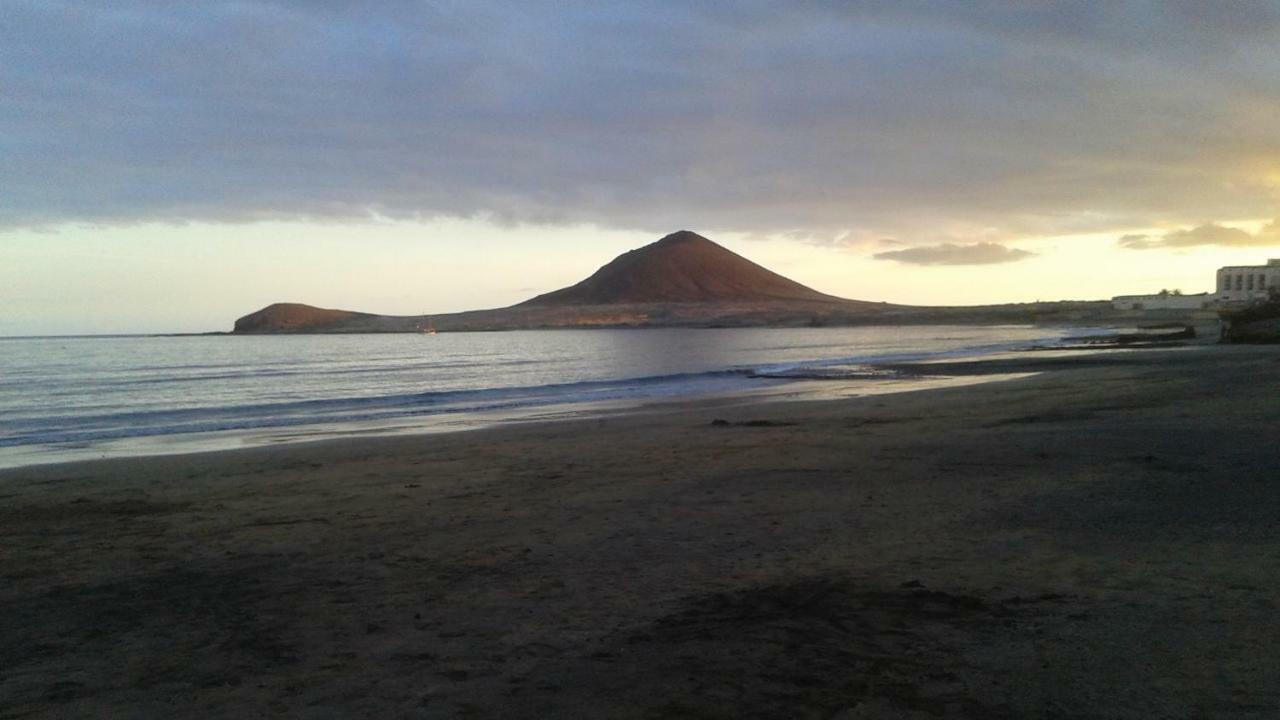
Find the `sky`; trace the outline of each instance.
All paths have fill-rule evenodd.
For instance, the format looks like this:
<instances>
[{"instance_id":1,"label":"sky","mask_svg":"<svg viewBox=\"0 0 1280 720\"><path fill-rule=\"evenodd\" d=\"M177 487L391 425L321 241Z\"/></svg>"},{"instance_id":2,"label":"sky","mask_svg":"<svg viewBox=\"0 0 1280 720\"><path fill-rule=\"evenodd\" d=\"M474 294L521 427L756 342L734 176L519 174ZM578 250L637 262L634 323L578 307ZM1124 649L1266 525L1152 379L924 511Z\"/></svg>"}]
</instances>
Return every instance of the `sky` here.
<instances>
[{"instance_id":1,"label":"sky","mask_svg":"<svg viewBox=\"0 0 1280 720\"><path fill-rule=\"evenodd\" d=\"M384 2L253 0L108 3L0 0L0 335L226 330L238 316L278 300L393 314L436 313L507 305L579 280L617 254L687 228L818 290L851 298L917 304L955 304L1099 298L1171 288L1206 292L1221 264L1259 264L1280 253L1280 10L1278 2L626 2Z\"/></svg>"}]
</instances>

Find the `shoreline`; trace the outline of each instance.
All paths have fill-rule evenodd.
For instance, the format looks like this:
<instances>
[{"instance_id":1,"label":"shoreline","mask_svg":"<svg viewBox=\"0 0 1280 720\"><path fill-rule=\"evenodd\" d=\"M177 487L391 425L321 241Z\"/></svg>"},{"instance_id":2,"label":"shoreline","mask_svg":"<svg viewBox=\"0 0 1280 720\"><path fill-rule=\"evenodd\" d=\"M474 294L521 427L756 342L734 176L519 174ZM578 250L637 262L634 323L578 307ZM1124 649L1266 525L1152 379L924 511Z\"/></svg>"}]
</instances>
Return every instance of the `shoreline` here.
<instances>
[{"instance_id":1,"label":"shoreline","mask_svg":"<svg viewBox=\"0 0 1280 720\"><path fill-rule=\"evenodd\" d=\"M514 409L433 414L374 421L292 425L211 432L142 436L95 442L92 447L68 447L51 450L41 446L15 446L0 448L0 487L6 474L32 468L137 460L166 457L189 458L292 447L315 448L329 444L360 443L375 439L392 440L564 423L586 423L637 416L689 412L712 408L731 408L789 403L819 403L920 392L1016 379L1033 372L936 374L919 372L920 363L894 363L899 375L881 378L850 379L801 376L784 378L788 381L756 388L663 399L610 400L528 406ZM24 463L15 462L13 456L22 457L16 450L40 455ZM762 380L775 380L772 376L761 375ZM100 453L101 457L75 457Z\"/></svg>"},{"instance_id":2,"label":"shoreline","mask_svg":"<svg viewBox=\"0 0 1280 720\"><path fill-rule=\"evenodd\" d=\"M507 424L613 416L684 404L769 402L775 400L829 399L854 395L920 391L943 386L974 382L966 377L947 377L919 370L933 360L983 359L1002 356L1011 350L975 346L955 355L952 351L931 352L907 360L888 355L848 363L813 360L811 372L730 367L702 374L725 376L721 387L686 388L685 394L645 394L626 396L626 387L649 378L604 379L584 384L613 385L625 394L601 399L574 399L569 395L506 403L500 394L494 398L495 405L453 408L443 405L420 410L383 410L379 417L264 423L222 429L95 437L58 442L0 445L0 470L41 465L123 458L189 454L296 443L316 443L348 437L391 436L460 432ZM515 392L525 388L476 389L476 392ZM1039 352L1054 351L1053 346L1032 345L1025 349ZM1087 352L1105 351L1109 348L1059 348ZM555 386L527 388L533 392Z\"/></svg>"},{"instance_id":3,"label":"shoreline","mask_svg":"<svg viewBox=\"0 0 1280 720\"><path fill-rule=\"evenodd\" d=\"M687 397L592 401L528 406L512 410L476 411L390 418L385 420L292 425L207 432L130 437L95 442L91 448L69 447L51 450L44 446L12 446L0 448L0 487L7 476L29 469L168 458L207 458L222 454L280 450L284 448L321 449L328 445L358 444L376 440L412 442L414 438L578 422L586 423L674 413L697 412L709 408L840 402L864 398L926 392L1032 378L1038 374L1064 369L1125 364L1124 357L1140 353L1183 351L1222 346L1172 344L1157 347L1035 346L1017 350L967 356L885 362L867 367L887 373L884 377L849 378L806 375L787 377L760 375L761 380L785 380L774 385ZM41 455L25 462L16 462L4 455L19 455L22 450Z\"/></svg>"},{"instance_id":4,"label":"shoreline","mask_svg":"<svg viewBox=\"0 0 1280 720\"><path fill-rule=\"evenodd\" d=\"M822 366L809 373L745 373L745 377L764 381L760 387L705 392L676 398L657 397L552 403L486 410L467 410L393 416L377 420L340 421L123 437L60 445L16 445L0 447L0 483L7 471L53 465L208 454L297 445L314 445L375 437L393 438L472 432L491 428L542 423L584 421L697 408L702 406L835 401L860 397L923 392L978 383L1005 382L1024 375L1092 363L1113 364L1110 360L1079 361L1075 358L1147 351L1188 350L1204 344L1162 344L1151 346L1033 346L1015 350L899 361L883 360L867 364L867 375L822 375Z\"/></svg>"},{"instance_id":5,"label":"shoreline","mask_svg":"<svg viewBox=\"0 0 1280 720\"><path fill-rule=\"evenodd\" d=\"M851 399L695 406L585 420L504 426L454 434L355 439L237 451L38 466L0 471L4 636L0 651L0 703L11 715L390 716L437 717L985 717L1264 717L1280 700L1268 672L1280 659L1273 592L1280 577L1280 495L1274 484L1276 348L1209 346L941 363L933 369L956 373L1040 371L1020 380Z\"/></svg>"}]
</instances>

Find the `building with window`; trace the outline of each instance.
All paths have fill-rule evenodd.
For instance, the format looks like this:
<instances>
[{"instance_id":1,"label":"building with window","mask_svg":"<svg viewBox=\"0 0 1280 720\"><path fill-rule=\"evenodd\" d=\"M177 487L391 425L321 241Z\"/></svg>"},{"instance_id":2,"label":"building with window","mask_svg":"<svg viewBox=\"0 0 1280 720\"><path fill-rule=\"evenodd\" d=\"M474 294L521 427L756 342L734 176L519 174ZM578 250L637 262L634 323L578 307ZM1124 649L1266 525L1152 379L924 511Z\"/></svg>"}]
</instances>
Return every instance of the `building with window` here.
<instances>
[{"instance_id":1,"label":"building with window","mask_svg":"<svg viewBox=\"0 0 1280 720\"><path fill-rule=\"evenodd\" d=\"M1218 302L1225 303L1248 302L1253 300L1266 298L1273 287L1280 293L1280 259L1270 259L1266 265L1252 266L1229 266L1220 268L1217 272L1215 297Z\"/></svg>"}]
</instances>

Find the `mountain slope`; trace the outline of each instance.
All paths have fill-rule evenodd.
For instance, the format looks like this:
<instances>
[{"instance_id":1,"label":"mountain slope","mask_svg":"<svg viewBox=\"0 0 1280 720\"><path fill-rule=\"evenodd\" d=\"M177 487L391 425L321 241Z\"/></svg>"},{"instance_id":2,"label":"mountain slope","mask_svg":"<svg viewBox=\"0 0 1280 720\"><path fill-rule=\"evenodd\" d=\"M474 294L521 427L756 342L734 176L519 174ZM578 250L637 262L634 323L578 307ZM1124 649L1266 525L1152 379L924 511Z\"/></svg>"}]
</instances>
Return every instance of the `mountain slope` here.
<instances>
[{"instance_id":1,"label":"mountain slope","mask_svg":"<svg viewBox=\"0 0 1280 720\"><path fill-rule=\"evenodd\" d=\"M255 312L237 319L234 325L234 332L243 333L266 332L310 332L323 331L341 327L353 321L375 317L366 313L319 308L299 303L275 303Z\"/></svg>"},{"instance_id":2,"label":"mountain slope","mask_svg":"<svg viewBox=\"0 0 1280 720\"><path fill-rule=\"evenodd\" d=\"M619 256L586 279L572 286L541 295L521 303L518 307L667 303L751 303L781 301L826 302L850 302L814 290L764 268L691 231L683 230L669 235L654 243Z\"/></svg>"},{"instance_id":3,"label":"mountain slope","mask_svg":"<svg viewBox=\"0 0 1280 720\"><path fill-rule=\"evenodd\" d=\"M632 327L740 327L944 323L1014 323L1099 321L1115 314L1109 302L1034 303L972 307L916 307L844 299L821 293L764 268L695 233L681 230L639 249L622 254L579 283L505 308L432 315L431 322L441 332L480 331L543 328ZM236 320L234 333L414 333L422 324L423 316L391 316L326 309L293 303L277 303Z\"/></svg>"}]
</instances>

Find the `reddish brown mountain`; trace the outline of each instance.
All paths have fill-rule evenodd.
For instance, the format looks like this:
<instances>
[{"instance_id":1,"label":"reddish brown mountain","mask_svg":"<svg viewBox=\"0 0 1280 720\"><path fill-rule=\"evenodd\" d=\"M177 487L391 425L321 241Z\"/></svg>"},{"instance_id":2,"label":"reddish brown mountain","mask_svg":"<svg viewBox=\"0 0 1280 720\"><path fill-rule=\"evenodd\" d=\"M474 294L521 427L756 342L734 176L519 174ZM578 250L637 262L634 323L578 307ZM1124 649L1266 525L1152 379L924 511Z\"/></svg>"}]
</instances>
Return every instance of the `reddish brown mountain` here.
<instances>
[{"instance_id":1,"label":"reddish brown mountain","mask_svg":"<svg viewBox=\"0 0 1280 720\"><path fill-rule=\"evenodd\" d=\"M372 317L368 314L349 311L319 308L299 303L276 303L238 319L234 325L234 331L243 333L264 332L288 332L292 331L315 332L339 327L354 320Z\"/></svg>"},{"instance_id":2,"label":"reddish brown mountain","mask_svg":"<svg viewBox=\"0 0 1280 720\"><path fill-rule=\"evenodd\" d=\"M538 296L522 303L517 307L671 303L753 303L782 301L827 302L848 302L841 299L821 293L764 268L693 232L681 230L641 248L624 253L575 285Z\"/></svg>"},{"instance_id":3,"label":"reddish brown mountain","mask_svg":"<svg viewBox=\"0 0 1280 720\"><path fill-rule=\"evenodd\" d=\"M933 323L995 323L1062 322L1106 316L1112 312L1110 303L1044 303L975 307L913 307L838 298L821 293L758 265L691 231L679 231L647 246L622 254L579 283L505 308L432 315L429 324L441 333L540 328L632 327L737 327ZM294 303L277 303L235 321L235 333L357 333L414 332L422 329L425 316L393 316L325 309Z\"/></svg>"}]
</instances>

